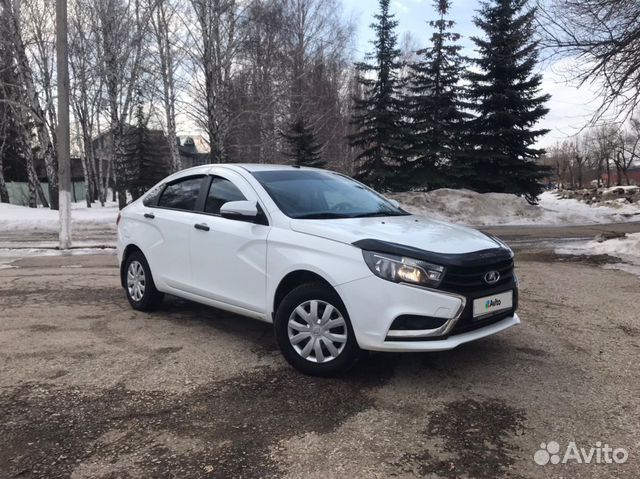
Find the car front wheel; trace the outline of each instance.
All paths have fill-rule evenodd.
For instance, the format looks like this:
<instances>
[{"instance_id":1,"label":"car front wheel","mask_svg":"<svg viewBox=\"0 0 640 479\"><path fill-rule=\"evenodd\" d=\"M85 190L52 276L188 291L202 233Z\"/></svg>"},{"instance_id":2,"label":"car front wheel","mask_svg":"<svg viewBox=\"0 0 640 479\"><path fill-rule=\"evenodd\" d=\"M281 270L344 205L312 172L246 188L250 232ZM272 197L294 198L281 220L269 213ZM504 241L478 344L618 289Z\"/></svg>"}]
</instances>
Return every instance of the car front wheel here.
<instances>
[{"instance_id":1,"label":"car front wheel","mask_svg":"<svg viewBox=\"0 0 640 479\"><path fill-rule=\"evenodd\" d=\"M295 368L306 374L317 376L331 376L345 372L354 364L360 353L346 309L335 291L324 283L310 283L299 286L286 295L277 309L274 324L277 341L285 358Z\"/></svg>"}]
</instances>

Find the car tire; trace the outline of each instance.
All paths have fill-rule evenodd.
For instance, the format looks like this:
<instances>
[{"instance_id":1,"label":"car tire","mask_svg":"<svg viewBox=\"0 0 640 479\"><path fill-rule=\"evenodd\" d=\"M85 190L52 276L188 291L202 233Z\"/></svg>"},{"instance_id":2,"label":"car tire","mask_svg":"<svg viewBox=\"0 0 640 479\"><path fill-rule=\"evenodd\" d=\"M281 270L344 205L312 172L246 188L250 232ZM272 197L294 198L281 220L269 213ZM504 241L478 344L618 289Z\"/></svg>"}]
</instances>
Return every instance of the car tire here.
<instances>
[{"instance_id":1,"label":"car tire","mask_svg":"<svg viewBox=\"0 0 640 479\"><path fill-rule=\"evenodd\" d=\"M158 291L156 287L147 261L144 255L139 251L134 251L126 257L124 268L124 287L128 301L134 309L141 311L151 311L157 308L163 300L164 294Z\"/></svg>"},{"instance_id":2,"label":"car tire","mask_svg":"<svg viewBox=\"0 0 640 479\"><path fill-rule=\"evenodd\" d=\"M295 368L305 374L315 376L334 376L346 372L355 364L361 353L357 343L347 311L338 294L328 285L319 282L304 284L295 288L284 297L277 309L274 319L274 326L277 343L285 359Z\"/></svg>"}]
</instances>

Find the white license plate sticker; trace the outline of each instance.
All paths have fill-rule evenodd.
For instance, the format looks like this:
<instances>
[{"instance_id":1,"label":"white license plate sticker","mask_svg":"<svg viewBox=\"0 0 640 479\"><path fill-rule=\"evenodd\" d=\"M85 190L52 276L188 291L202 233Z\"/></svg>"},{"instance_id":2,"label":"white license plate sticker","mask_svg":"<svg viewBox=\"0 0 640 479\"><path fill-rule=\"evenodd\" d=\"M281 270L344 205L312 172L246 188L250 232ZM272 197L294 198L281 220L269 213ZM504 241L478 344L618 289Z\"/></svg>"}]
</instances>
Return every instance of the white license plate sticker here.
<instances>
[{"instance_id":1,"label":"white license plate sticker","mask_svg":"<svg viewBox=\"0 0 640 479\"><path fill-rule=\"evenodd\" d=\"M480 298L473 300L473 318L486 315L503 310L509 309L513 307L513 291L506 292L495 295Z\"/></svg>"}]
</instances>

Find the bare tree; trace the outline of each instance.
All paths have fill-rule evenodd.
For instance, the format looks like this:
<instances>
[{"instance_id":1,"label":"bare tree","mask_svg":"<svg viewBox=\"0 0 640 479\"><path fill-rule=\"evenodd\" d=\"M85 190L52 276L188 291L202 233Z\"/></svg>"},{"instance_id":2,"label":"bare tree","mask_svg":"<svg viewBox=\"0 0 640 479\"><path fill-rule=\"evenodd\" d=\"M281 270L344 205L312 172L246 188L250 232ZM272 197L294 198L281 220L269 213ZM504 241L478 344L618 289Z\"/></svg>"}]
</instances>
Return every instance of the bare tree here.
<instances>
[{"instance_id":1,"label":"bare tree","mask_svg":"<svg viewBox=\"0 0 640 479\"><path fill-rule=\"evenodd\" d=\"M20 115L25 121L25 125L29 123L24 114L28 114L34 125L39 145L39 156L45 164L49 183L49 189L52 209L57 209L57 162L53 143L47 123L47 119L40 102L40 96L37 89L32 68L28 58L22 32L22 16L20 0L2 0L4 14L7 21L7 39L13 52L15 72L22 93L17 101L17 105L24 110ZM45 207L49 206L45 195L39 194L41 201ZM27 158L31 157L31 153L25 153ZM34 167L31 175L36 175ZM29 138L29 134L25 133L25 138ZM28 170L33 169L28 166Z\"/></svg>"},{"instance_id":2,"label":"bare tree","mask_svg":"<svg viewBox=\"0 0 640 479\"><path fill-rule=\"evenodd\" d=\"M4 100L8 100L5 93L4 82L6 78L4 72L0 72L2 74L0 77L0 202L5 203L9 203L10 200L4 174L4 157L5 153L9 148L9 125L12 119L9 117L10 107ZM4 59L4 56L0 50L0 62ZM0 44L0 49L3 47Z\"/></svg>"},{"instance_id":3,"label":"bare tree","mask_svg":"<svg viewBox=\"0 0 640 479\"><path fill-rule=\"evenodd\" d=\"M606 124L601 124L592 128L588 136L590 143L591 157L596 174L597 185L601 186L603 175L605 178L605 183L608 188L611 182L611 166L617 149L618 133L617 129L614 125Z\"/></svg>"},{"instance_id":4,"label":"bare tree","mask_svg":"<svg viewBox=\"0 0 640 479\"><path fill-rule=\"evenodd\" d=\"M21 24L32 76L39 100L43 101L41 117L42 123L38 128L38 135L40 146L45 153L42 158L45 162L49 191L49 196L52 209L58 209L58 176L57 139L56 135L57 123L57 116L54 91L57 85L57 81L55 73L55 1L49 0L22 0L22 20ZM51 153L47 152L51 148Z\"/></svg>"},{"instance_id":5,"label":"bare tree","mask_svg":"<svg viewBox=\"0 0 640 479\"><path fill-rule=\"evenodd\" d=\"M103 186L96 167L96 163L93 139L96 118L99 113L98 108L100 98L102 94L102 77L96 73L99 66L97 51L98 34L92 26L96 25L91 21L93 13L92 2L85 0L76 0L72 5L71 10L69 42L69 62L71 73L71 104L76 123L78 146L82 162L86 193L86 205L91 208L91 202L98 198L104 207L105 198L102 190Z\"/></svg>"},{"instance_id":6,"label":"bare tree","mask_svg":"<svg viewBox=\"0 0 640 479\"><path fill-rule=\"evenodd\" d=\"M13 65L12 54L6 41L1 40L6 37L5 26L7 21L5 18L6 12L2 4L0 4L0 202L5 203L9 203L10 199L4 173L4 164L5 156L9 151L11 142L15 145L15 138L12 142L11 137L10 126L14 126L10 114L10 99L7 90L9 84L14 82L13 75Z\"/></svg>"},{"instance_id":7,"label":"bare tree","mask_svg":"<svg viewBox=\"0 0 640 479\"><path fill-rule=\"evenodd\" d=\"M623 176L628 186L631 183L628 175L628 170L636 161L640 159L640 120L636 118L630 118L629 129L622 129L619 133L618 143L619 147L614 158L617 171L617 185L621 185Z\"/></svg>"},{"instance_id":8,"label":"bare tree","mask_svg":"<svg viewBox=\"0 0 640 479\"><path fill-rule=\"evenodd\" d=\"M572 169L575 173L575 187L580 188L584 188L584 171L589 162L589 154L585 139L581 137L576 138L572 152L573 154Z\"/></svg>"},{"instance_id":9,"label":"bare tree","mask_svg":"<svg viewBox=\"0 0 640 479\"><path fill-rule=\"evenodd\" d=\"M572 57L575 61L575 79L581 84L591 83L599 87L602 101L593 119L594 124L606 113L613 110L627 119L640 104L640 3L636 0L537 0L540 7L539 23L545 37L547 46L553 48L558 54Z\"/></svg>"},{"instance_id":10,"label":"bare tree","mask_svg":"<svg viewBox=\"0 0 640 479\"><path fill-rule=\"evenodd\" d=\"M544 159L544 163L552 168L556 177L556 181L559 188L566 189L573 189L576 187L574 173L574 163L576 155L576 150L575 143L569 140L557 143L548 149Z\"/></svg>"},{"instance_id":11,"label":"bare tree","mask_svg":"<svg viewBox=\"0 0 640 479\"><path fill-rule=\"evenodd\" d=\"M236 59L240 42L240 35L237 28L238 20L245 6L241 8L236 0L191 0L198 29L193 34L194 41L192 56L198 77L202 80L204 121L209 137L212 161L218 163L225 161L227 137L229 133L231 116L230 109L230 95L234 73L233 66Z\"/></svg>"},{"instance_id":12,"label":"bare tree","mask_svg":"<svg viewBox=\"0 0 640 479\"><path fill-rule=\"evenodd\" d=\"M161 97L164 109L164 120L165 132L168 139L171 157L171 170L175 172L181 169L181 161L177 143L176 112L176 72L179 66L176 24L176 6L169 0L150 0L152 4L148 7L153 11L151 18L151 25L155 43L155 54L158 72L162 86Z\"/></svg>"},{"instance_id":13,"label":"bare tree","mask_svg":"<svg viewBox=\"0 0 640 479\"><path fill-rule=\"evenodd\" d=\"M148 30L150 11L143 9L139 0L107 0L95 3L95 16L100 39L100 73L106 88L110 129L113 169L118 202L121 209L128 203L126 197L127 167L123 147L123 134L132 109L135 92L140 80L142 65L143 42Z\"/></svg>"}]
</instances>

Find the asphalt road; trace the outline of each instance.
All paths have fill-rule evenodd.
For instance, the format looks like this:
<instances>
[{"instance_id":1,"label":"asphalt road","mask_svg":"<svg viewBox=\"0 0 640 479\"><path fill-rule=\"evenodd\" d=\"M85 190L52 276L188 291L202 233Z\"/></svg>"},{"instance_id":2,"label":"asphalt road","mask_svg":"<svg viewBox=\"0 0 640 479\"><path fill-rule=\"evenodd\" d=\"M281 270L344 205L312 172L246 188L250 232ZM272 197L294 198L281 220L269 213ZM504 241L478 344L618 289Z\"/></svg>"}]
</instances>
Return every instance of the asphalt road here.
<instances>
[{"instance_id":1,"label":"asphalt road","mask_svg":"<svg viewBox=\"0 0 640 479\"><path fill-rule=\"evenodd\" d=\"M503 239L507 242L522 242L584 240L585 239L592 239L599 234L605 232L613 232L630 234L640 232L640 222L630 222L628 223L615 223L595 225L534 225L478 227L483 231L491 233Z\"/></svg>"},{"instance_id":2,"label":"asphalt road","mask_svg":"<svg viewBox=\"0 0 640 479\"><path fill-rule=\"evenodd\" d=\"M495 336L443 353L371 355L342 379L307 378L290 369L278 353L269 325L176 299L167 299L160 310L150 315L131 310L119 285L114 255L35 257L0 265L0 398L0 478L146 478L153 477L200 478L343 478L443 478L640 477L640 384L638 380L640 279L578 259L569 260L542 253L523 255L517 267L522 282L521 325ZM586 449L607 445L628 450L625 464L535 464L534 453L551 441L559 442L562 455L571 441Z\"/></svg>"}]
</instances>

